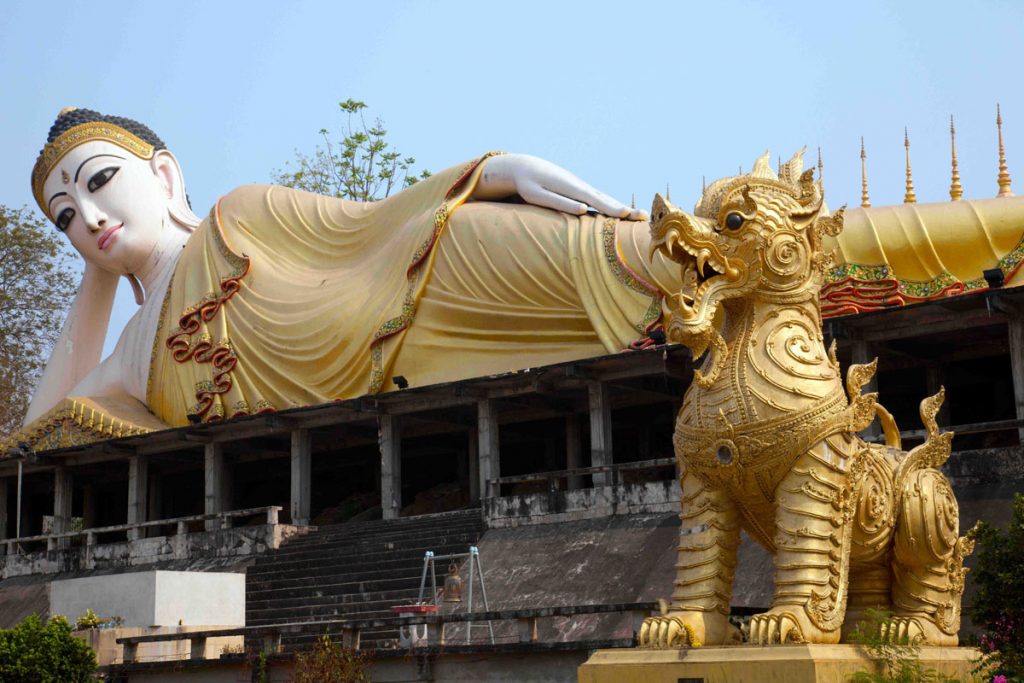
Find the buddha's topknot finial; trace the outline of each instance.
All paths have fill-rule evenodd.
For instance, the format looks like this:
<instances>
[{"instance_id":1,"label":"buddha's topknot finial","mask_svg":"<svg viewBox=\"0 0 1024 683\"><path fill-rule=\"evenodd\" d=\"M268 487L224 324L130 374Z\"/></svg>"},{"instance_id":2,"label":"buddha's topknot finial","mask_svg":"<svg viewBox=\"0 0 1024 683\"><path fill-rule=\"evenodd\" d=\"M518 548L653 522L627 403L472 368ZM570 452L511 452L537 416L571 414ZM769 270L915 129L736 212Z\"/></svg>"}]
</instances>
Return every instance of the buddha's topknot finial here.
<instances>
[{"instance_id":1,"label":"buddha's topknot finial","mask_svg":"<svg viewBox=\"0 0 1024 683\"><path fill-rule=\"evenodd\" d=\"M958 171L958 162L956 154L955 135L955 129L953 115L950 115L950 122L951 146L951 154L952 174L950 190L950 197L952 201L957 201L962 198L963 192Z\"/></svg>"},{"instance_id":2,"label":"buddha's topknot finial","mask_svg":"<svg viewBox=\"0 0 1024 683\"><path fill-rule=\"evenodd\" d=\"M1009 197L1014 195L1011 189L1011 180L1006 162L1004 145L1002 133L1002 122L1000 105L997 102L997 122L999 157L998 192L997 197Z\"/></svg>"},{"instance_id":3,"label":"buddha's topknot finial","mask_svg":"<svg viewBox=\"0 0 1024 683\"><path fill-rule=\"evenodd\" d=\"M862 135L861 140L861 150L860 155L861 161L862 189L861 206L867 208L871 206L869 198L868 185L866 171L866 157L864 139Z\"/></svg>"},{"instance_id":4,"label":"buddha's topknot finial","mask_svg":"<svg viewBox=\"0 0 1024 683\"><path fill-rule=\"evenodd\" d=\"M909 137L907 129L905 126L905 139L906 161L906 188L905 192L904 203L916 203L916 196L914 192L913 184L909 149L910 149Z\"/></svg>"}]
</instances>

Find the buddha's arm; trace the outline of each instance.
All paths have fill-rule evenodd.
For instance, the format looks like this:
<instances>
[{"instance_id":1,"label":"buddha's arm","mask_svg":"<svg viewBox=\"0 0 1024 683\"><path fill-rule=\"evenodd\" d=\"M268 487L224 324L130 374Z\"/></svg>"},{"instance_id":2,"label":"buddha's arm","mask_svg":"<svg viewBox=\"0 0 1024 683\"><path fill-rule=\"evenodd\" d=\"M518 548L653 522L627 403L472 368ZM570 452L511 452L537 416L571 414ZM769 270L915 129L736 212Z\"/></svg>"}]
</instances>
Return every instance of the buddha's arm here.
<instances>
[{"instance_id":1,"label":"buddha's arm","mask_svg":"<svg viewBox=\"0 0 1024 683\"><path fill-rule=\"evenodd\" d=\"M576 215L583 215L590 206L605 215L634 220L646 220L646 213L636 209L631 209L608 195L598 190L568 171L552 163L534 156L521 154L504 154L490 158L486 162L471 198L481 200L501 199L518 195L528 203Z\"/></svg>"},{"instance_id":2,"label":"buddha's arm","mask_svg":"<svg viewBox=\"0 0 1024 683\"><path fill-rule=\"evenodd\" d=\"M24 422L28 424L57 404L99 364L118 283L118 276L87 264L81 284L27 411Z\"/></svg>"}]
</instances>

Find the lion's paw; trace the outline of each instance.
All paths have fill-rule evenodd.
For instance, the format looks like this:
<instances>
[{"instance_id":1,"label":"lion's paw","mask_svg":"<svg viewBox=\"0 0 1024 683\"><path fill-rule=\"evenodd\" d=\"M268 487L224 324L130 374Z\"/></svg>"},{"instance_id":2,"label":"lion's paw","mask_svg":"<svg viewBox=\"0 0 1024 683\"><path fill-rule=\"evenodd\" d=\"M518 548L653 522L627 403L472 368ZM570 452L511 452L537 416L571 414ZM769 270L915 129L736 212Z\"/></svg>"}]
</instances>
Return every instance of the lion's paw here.
<instances>
[{"instance_id":1,"label":"lion's paw","mask_svg":"<svg viewBox=\"0 0 1024 683\"><path fill-rule=\"evenodd\" d=\"M638 634L638 645L642 647L655 648L692 647L701 647L703 643L693 625L686 622L682 617L668 615L645 618Z\"/></svg>"},{"instance_id":2,"label":"lion's paw","mask_svg":"<svg viewBox=\"0 0 1024 683\"><path fill-rule=\"evenodd\" d=\"M958 644L957 636L944 633L931 619L903 616L893 616L883 620L879 626L879 635L883 642L895 644L914 644L921 645L954 646Z\"/></svg>"},{"instance_id":3,"label":"lion's paw","mask_svg":"<svg viewBox=\"0 0 1024 683\"><path fill-rule=\"evenodd\" d=\"M699 647L703 645L722 645L740 641L740 634L737 628L729 622L727 616L714 612L670 610L666 601L662 601L662 613L658 616L649 617L645 619L638 633L638 646L649 648L668 648Z\"/></svg>"},{"instance_id":4,"label":"lion's paw","mask_svg":"<svg viewBox=\"0 0 1024 683\"><path fill-rule=\"evenodd\" d=\"M825 632L815 626L801 609L792 610L780 608L774 608L765 613L753 616L750 620L748 638L750 643L760 645L795 643L817 643L832 644L838 642L839 632Z\"/></svg>"}]
</instances>

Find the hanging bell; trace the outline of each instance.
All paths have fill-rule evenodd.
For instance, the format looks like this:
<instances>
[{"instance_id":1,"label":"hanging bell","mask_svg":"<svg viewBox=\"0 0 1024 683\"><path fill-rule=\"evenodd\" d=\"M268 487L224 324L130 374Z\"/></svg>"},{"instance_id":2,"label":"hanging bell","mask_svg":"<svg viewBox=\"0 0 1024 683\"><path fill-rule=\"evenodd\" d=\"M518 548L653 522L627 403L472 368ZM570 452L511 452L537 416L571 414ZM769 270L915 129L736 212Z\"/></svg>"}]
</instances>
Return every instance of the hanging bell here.
<instances>
[{"instance_id":1,"label":"hanging bell","mask_svg":"<svg viewBox=\"0 0 1024 683\"><path fill-rule=\"evenodd\" d=\"M457 603L462 601L462 595L463 583L461 577L459 576L457 564L453 562L449 565L448 574L444 582L444 601L447 602Z\"/></svg>"}]
</instances>

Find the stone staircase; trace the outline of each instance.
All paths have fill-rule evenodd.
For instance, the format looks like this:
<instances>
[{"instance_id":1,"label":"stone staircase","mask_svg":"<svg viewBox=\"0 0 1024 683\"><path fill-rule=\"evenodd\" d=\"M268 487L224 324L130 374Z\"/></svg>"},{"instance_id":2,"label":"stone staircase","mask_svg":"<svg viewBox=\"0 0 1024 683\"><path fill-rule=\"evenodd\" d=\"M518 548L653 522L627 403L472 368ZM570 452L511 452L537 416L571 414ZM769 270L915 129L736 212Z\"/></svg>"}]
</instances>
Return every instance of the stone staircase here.
<instances>
[{"instance_id":1,"label":"stone staircase","mask_svg":"<svg viewBox=\"0 0 1024 683\"><path fill-rule=\"evenodd\" d=\"M467 552L470 545L476 544L484 529L481 510L469 510L397 519L323 526L308 534L288 540L277 550L260 557L246 572L246 626L257 626L321 620L366 619L394 616L390 609L393 605L410 604L417 599L425 552L429 550L438 555ZM363 647L386 647L398 636L397 629L362 632ZM285 651L310 650L319 634L283 635L282 642ZM438 579L442 581L447 565L437 567Z\"/></svg>"}]
</instances>

